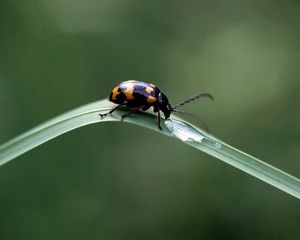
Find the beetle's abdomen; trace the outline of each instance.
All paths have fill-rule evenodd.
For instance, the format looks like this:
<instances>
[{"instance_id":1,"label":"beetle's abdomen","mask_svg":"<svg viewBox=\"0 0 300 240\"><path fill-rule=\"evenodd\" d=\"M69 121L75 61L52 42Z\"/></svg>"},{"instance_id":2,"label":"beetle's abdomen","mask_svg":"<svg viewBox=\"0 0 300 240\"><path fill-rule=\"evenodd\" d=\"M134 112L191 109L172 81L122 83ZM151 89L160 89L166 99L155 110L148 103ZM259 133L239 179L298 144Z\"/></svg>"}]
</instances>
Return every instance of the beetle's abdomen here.
<instances>
[{"instance_id":1,"label":"beetle's abdomen","mask_svg":"<svg viewBox=\"0 0 300 240\"><path fill-rule=\"evenodd\" d=\"M160 91L159 90L155 85L148 83L141 82L134 80L130 80L121 83L113 89L110 95L109 100L115 103L125 105L129 107L140 107L148 105L152 106L156 104L157 102L157 97Z\"/></svg>"}]
</instances>

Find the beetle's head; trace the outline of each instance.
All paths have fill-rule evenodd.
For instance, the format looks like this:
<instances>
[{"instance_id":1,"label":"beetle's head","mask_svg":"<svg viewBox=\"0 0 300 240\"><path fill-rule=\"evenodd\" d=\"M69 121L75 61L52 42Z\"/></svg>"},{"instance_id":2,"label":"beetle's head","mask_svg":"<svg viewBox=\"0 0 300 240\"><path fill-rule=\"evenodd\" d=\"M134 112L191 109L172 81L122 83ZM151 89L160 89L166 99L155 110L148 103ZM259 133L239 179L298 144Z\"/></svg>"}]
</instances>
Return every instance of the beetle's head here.
<instances>
[{"instance_id":1,"label":"beetle's head","mask_svg":"<svg viewBox=\"0 0 300 240\"><path fill-rule=\"evenodd\" d=\"M165 119L168 119L172 111L172 108L170 104L169 103L168 99L163 93L159 93L158 98L158 105L160 110L164 113Z\"/></svg>"}]
</instances>

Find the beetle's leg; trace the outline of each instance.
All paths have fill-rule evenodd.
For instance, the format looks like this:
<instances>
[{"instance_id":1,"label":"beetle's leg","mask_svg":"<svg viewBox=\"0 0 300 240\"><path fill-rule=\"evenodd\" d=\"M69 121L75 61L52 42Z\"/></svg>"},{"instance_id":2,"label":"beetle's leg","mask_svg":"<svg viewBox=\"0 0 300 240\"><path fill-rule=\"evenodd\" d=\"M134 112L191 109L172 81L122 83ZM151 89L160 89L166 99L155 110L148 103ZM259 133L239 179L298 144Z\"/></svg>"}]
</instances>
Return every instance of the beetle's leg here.
<instances>
[{"instance_id":1,"label":"beetle's leg","mask_svg":"<svg viewBox=\"0 0 300 240\"><path fill-rule=\"evenodd\" d=\"M121 116L121 122L123 122L124 118L127 117L133 113L137 112L141 109L139 108L141 107L137 108L131 110L125 114Z\"/></svg>"},{"instance_id":2,"label":"beetle's leg","mask_svg":"<svg viewBox=\"0 0 300 240\"><path fill-rule=\"evenodd\" d=\"M157 121L158 127L161 131L162 129L160 125L160 118L161 120L160 116L160 112L158 108L158 110L157 114L158 112L157 117Z\"/></svg>"},{"instance_id":3,"label":"beetle's leg","mask_svg":"<svg viewBox=\"0 0 300 240\"><path fill-rule=\"evenodd\" d=\"M113 108L108 112L103 114L98 114L102 117L101 118L107 117L106 116L111 114L116 110L122 106L123 105L119 105Z\"/></svg>"}]
</instances>

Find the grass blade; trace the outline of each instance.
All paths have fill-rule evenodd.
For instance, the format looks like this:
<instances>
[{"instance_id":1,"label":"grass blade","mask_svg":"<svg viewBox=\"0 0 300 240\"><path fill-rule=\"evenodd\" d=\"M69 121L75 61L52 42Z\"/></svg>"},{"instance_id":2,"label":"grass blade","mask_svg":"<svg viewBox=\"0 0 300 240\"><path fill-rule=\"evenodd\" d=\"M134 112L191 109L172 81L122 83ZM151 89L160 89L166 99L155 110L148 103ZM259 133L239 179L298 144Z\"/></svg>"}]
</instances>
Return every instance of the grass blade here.
<instances>
[{"instance_id":1,"label":"grass blade","mask_svg":"<svg viewBox=\"0 0 300 240\"><path fill-rule=\"evenodd\" d=\"M125 121L145 127L166 135L175 137L183 141L183 142L209 154L249 174L289 194L300 199L300 180L270 165L265 163L258 159L228 145L215 137L177 117L162 122L163 131L158 130L156 123L156 116L143 112L139 112L125 119ZM5 143L0 146L0 166L28 151L64 133L83 126L94 123L108 121L119 121L120 117L127 109L121 109L114 112L113 116L108 116L102 120L99 116L99 113L103 113L112 107L112 104L106 100L101 100L81 107L61 115L30 130L15 138Z\"/></svg>"}]
</instances>

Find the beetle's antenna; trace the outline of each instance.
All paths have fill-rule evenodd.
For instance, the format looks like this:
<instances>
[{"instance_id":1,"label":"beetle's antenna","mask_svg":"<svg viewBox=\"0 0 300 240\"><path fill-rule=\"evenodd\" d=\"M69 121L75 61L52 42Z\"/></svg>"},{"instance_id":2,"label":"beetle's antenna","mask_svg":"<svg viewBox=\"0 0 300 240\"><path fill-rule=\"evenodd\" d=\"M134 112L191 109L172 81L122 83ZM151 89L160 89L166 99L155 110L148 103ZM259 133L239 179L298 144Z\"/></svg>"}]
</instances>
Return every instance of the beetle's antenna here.
<instances>
[{"instance_id":1,"label":"beetle's antenna","mask_svg":"<svg viewBox=\"0 0 300 240\"><path fill-rule=\"evenodd\" d=\"M214 100L213 96L211 94L207 93L200 93L195 96L188 99L181 103L177 104L176 105L172 107L172 111L175 111L173 110L181 106L185 105L185 104L200 98L203 97L207 97L211 99L212 100Z\"/></svg>"},{"instance_id":2,"label":"beetle's antenna","mask_svg":"<svg viewBox=\"0 0 300 240\"><path fill-rule=\"evenodd\" d=\"M175 110L172 110L175 112L186 115L195 119L199 121L203 126L206 132L210 132L209 131L208 127L206 123L202 118L198 116L187 112Z\"/></svg>"}]
</instances>

